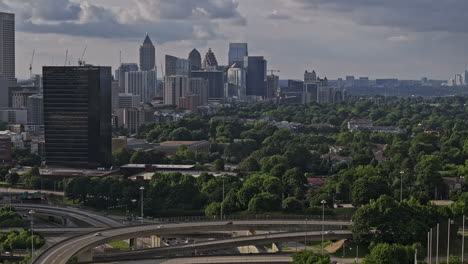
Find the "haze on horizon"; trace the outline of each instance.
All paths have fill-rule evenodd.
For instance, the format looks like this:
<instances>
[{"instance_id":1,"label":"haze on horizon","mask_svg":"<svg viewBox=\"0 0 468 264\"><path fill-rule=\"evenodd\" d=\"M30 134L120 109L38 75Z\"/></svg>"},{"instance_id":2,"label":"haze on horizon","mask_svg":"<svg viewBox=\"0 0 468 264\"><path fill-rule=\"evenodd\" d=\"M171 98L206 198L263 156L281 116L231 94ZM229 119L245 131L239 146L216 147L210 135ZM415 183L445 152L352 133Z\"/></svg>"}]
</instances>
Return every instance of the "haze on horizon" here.
<instances>
[{"instance_id":1,"label":"haze on horizon","mask_svg":"<svg viewBox=\"0 0 468 264\"><path fill-rule=\"evenodd\" d=\"M468 68L468 17L465 13L468 8L468 0L437 1L417 0L238 0L23 0L0 0L0 10L16 13L16 65L18 78L28 77L32 50L37 49L32 72L41 73L41 65L63 65L67 48L71 64L75 65L86 44L87 46L86 61L91 64L117 66L121 50L123 62L138 62L137 50L147 31L157 46L157 66L164 64L164 55L169 54L180 57L187 57L192 48L197 48L203 56L209 47L213 49L220 64L227 64L228 42L249 42L249 54L266 56L269 68L281 70L280 79L302 78L303 71L315 69L321 77L336 78L351 75L375 78L393 77L403 79L419 79L424 76L435 79L446 79Z\"/></svg>"}]
</instances>

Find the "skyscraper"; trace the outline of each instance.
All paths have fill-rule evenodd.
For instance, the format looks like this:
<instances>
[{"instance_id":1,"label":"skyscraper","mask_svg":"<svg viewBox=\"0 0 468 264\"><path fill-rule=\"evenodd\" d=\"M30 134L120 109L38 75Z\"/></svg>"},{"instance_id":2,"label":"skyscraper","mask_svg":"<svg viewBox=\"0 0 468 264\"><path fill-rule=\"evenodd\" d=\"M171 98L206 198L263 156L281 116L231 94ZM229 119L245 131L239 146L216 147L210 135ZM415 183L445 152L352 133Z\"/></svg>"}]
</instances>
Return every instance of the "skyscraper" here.
<instances>
[{"instance_id":1,"label":"skyscraper","mask_svg":"<svg viewBox=\"0 0 468 264\"><path fill-rule=\"evenodd\" d=\"M189 76L191 71L190 60L188 59L181 59L177 57L169 55L165 55L165 75L168 76L182 75Z\"/></svg>"},{"instance_id":2,"label":"skyscraper","mask_svg":"<svg viewBox=\"0 0 468 264\"><path fill-rule=\"evenodd\" d=\"M279 76L271 74L267 76L267 95L266 97L270 99L275 98L277 97L279 90Z\"/></svg>"},{"instance_id":3,"label":"skyscraper","mask_svg":"<svg viewBox=\"0 0 468 264\"><path fill-rule=\"evenodd\" d=\"M228 61L229 65L227 66L231 66L236 63L239 67L243 67L244 59L245 56L248 56L248 44L246 43L230 43L229 48L229 55Z\"/></svg>"},{"instance_id":4,"label":"skyscraper","mask_svg":"<svg viewBox=\"0 0 468 264\"><path fill-rule=\"evenodd\" d=\"M241 100L245 99L246 93L246 72L244 68L230 68L228 69L227 86L227 92L226 96L229 97L236 98Z\"/></svg>"},{"instance_id":5,"label":"skyscraper","mask_svg":"<svg viewBox=\"0 0 468 264\"><path fill-rule=\"evenodd\" d=\"M317 76L315 70L311 71L313 72L308 72L307 69L304 74L304 83L315 83L317 80Z\"/></svg>"},{"instance_id":6,"label":"skyscraper","mask_svg":"<svg viewBox=\"0 0 468 264\"><path fill-rule=\"evenodd\" d=\"M465 70L463 74L463 77L464 85L468 85L468 70Z\"/></svg>"},{"instance_id":7,"label":"skyscraper","mask_svg":"<svg viewBox=\"0 0 468 264\"><path fill-rule=\"evenodd\" d=\"M207 52L203 61L203 69L207 69L211 67L215 67L219 65L218 64L215 54L212 51L210 47L208 51L209 52Z\"/></svg>"},{"instance_id":8,"label":"skyscraper","mask_svg":"<svg viewBox=\"0 0 468 264\"><path fill-rule=\"evenodd\" d=\"M151 102L153 97L156 95L157 77L156 70L151 70L147 71L143 71L127 72L125 75L126 84L125 85L126 88L125 93L130 93L134 95L138 95L141 96L141 102L145 103L147 102Z\"/></svg>"},{"instance_id":9,"label":"skyscraper","mask_svg":"<svg viewBox=\"0 0 468 264\"><path fill-rule=\"evenodd\" d=\"M206 79L202 78L190 78L190 90L192 94L198 95L199 102L198 105L203 106L207 105L208 103L208 82Z\"/></svg>"},{"instance_id":10,"label":"skyscraper","mask_svg":"<svg viewBox=\"0 0 468 264\"><path fill-rule=\"evenodd\" d=\"M191 68L192 71L200 70L202 65L201 62L201 56L197 49L193 49L190 53L188 59L190 60Z\"/></svg>"},{"instance_id":11,"label":"skyscraper","mask_svg":"<svg viewBox=\"0 0 468 264\"><path fill-rule=\"evenodd\" d=\"M464 84L464 80L463 79L462 74L455 74L455 85L458 86L462 86Z\"/></svg>"},{"instance_id":12,"label":"skyscraper","mask_svg":"<svg viewBox=\"0 0 468 264\"><path fill-rule=\"evenodd\" d=\"M116 78L118 81L118 85L120 89L119 93L120 91L122 94L125 90L125 84L126 82L125 77L125 73L127 72L134 71L138 71L139 69L137 64L135 63L122 63L119 67L116 72Z\"/></svg>"},{"instance_id":13,"label":"skyscraper","mask_svg":"<svg viewBox=\"0 0 468 264\"><path fill-rule=\"evenodd\" d=\"M43 95L35 94L37 95L32 95L28 97L28 124L33 125L43 125L44 121L43 106Z\"/></svg>"},{"instance_id":14,"label":"skyscraper","mask_svg":"<svg viewBox=\"0 0 468 264\"><path fill-rule=\"evenodd\" d=\"M266 97L267 93L266 88L266 78L267 62L263 56L245 56L244 59L244 67L246 70L246 96L261 96Z\"/></svg>"},{"instance_id":15,"label":"skyscraper","mask_svg":"<svg viewBox=\"0 0 468 264\"><path fill-rule=\"evenodd\" d=\"M145 39L139 50L140 64L140 70L142 71L146 71L153 70L155 67L155 47L152 42L148 35L146 35Z\"/></svg>"},{"instance_id":16,"label":"skyscraper","mask_svg":"<svg viewBox=\"0 0 468 264\"><path fill-rule=\"evenodd\" d=\"M220 99L224 98L224 72L220 71L216 71L212 70L214 71L192 71L191 76L194 78L202 78L208 81L208 98L213 99Z\"/></svg>"},{"instance_id":17,"label":"skyscraper","mask_svg":"<svg viewBox=\"0 0 468 264\"><path fill-rule=\"evenodd\" d=\"M111 68L90 66L58 67L43 67L44 112L46 160L47 165L57 165L70 167L91 168L110 166L111 156Z\"/></svg>"},{"instance_id":18,"label":"skyscraper","mask_svg":"<svg viewBox=\"0 0 468 264\"><path fill-rule=\"evenodd\" d=\"M0 12L0 74L6 78L8 86L16 86L15 71L15 15L13 14Z\"/></svg>"}]
</instances>

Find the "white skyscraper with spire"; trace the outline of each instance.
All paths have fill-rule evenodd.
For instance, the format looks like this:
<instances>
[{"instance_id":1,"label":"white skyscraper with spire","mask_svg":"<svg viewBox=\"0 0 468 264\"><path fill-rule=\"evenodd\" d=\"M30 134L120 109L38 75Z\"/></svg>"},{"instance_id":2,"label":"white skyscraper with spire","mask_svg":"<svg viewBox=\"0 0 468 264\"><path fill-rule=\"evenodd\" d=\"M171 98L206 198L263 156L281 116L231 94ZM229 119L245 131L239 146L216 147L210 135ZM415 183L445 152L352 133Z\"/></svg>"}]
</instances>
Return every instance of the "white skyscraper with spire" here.
<instances>
[{"instance_id":1,"label":"white skyscraper with spire","mask_svg":"<svg viewBox=\"0 0 468 264\"><path fill-rule=\"evenodd\" d=\"M147 34L143 43L140 47L139 51L140 65L140 70L143 71L149 71L155 69L156 62L155 61L156 56L155 51L155 47L152 42L150 38Z\"/></svg>"}]
</instances>

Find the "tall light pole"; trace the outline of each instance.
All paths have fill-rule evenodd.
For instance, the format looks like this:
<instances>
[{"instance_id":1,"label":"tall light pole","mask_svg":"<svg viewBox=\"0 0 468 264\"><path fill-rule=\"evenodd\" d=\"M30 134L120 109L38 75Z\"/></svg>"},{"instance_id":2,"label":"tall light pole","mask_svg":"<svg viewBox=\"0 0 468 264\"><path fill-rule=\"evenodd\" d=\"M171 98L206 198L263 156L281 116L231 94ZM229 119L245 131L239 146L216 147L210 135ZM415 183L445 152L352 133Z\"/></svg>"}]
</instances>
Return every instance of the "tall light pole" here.
<instances>
[{"instance_id":1,"label":"tall light pole","mask_svg":"<svg viewBox=\"0 0 468 264\"><path fill-rule=\"evenodd\" d=\"M321 252L322 256L324 253L324 226L325 222L324 215L325 204L327 203L326 200L322 200L321 202L322 206L322 235Z\"/></svg>"},{"instance_id":2,"label":"tall light pole","mask_svg":"<svg viewBox=\"0 0 468 264\"><path fill-rule=\"evenodd\" d=\"M11 189L12 188L8 187L9 202L9 205L10 209L8 210L11 210L12 202L11 191L10 193Z\"/></svg>"},{"instance_id":3,"label":"tall light pole","mask_svg":"<svg viewBox=\"0 0 468 264\"><path fill-rule=\"evenodd\" d=\"M33 263L34 257L34 240L33 225L34 221L33 223L33 216L35 213L35 211L34 210L30 210L29 212L31 223L31 263Z\"/></svg>"},{"instance_id":4,"label":"tall light pole","mask_svg":"<svg viewBox=\"0 0 468 264\"><path fill-rule=\"evenodd\" d=\"M224 174L222 177L222 195L221 210L221 220L223 220L224 219L223 215L225 195L225 183Z\"/></svg>"},{"instance_id":5,"label":"tall light pole","mask_svg":"<svg viewBox=\"0 0 468 264\"><path fill-rule=\"evenodd\" d=\"M461 263L464 263L464 253L465 241L464 236L465 238L465 215L463 215L462 226L462 244L461 259Z\"/></svg>"},{"instance_id":6,"label":"tall light pole","mask_svg":"<svg viewBox=\"0 0 468 264\"><path fill-rule=\"evenodd\" d=\"M402 202L403 198L403 179L404 171L400 171L401 178L400 179L400 202Z\"/></svg>"},{"instance_id":7,"label":"tall light pole","mask_svg":"<svg viewBox=\"0 0 468 264\"><path fill-rule=\"evenodd\" d=\"M144 195L143 195L145 188L142 186L139 188L141 192L141 224L143 224L144 210Z\"/></svg>"},{"instance_id":8,"label":"tall light pole","mask_svg":"<svg viewBox=\"0 0 468 264\"><path fill-rule=\"evenodd\" d=\"M439 264L439 229L440 225L438 222L437 227L437 233L436 240L437 238L436 245L436 264Z\"/></svg>"},{"instance_id":9,"label":"tall light pole","mask_svg":"<svg viewBox=\"0 0 468 264\"><path fill-rule=\"evenodd\" d=\"M449 263L450 259L450 230L451 220L449 217L448 222L448 232L447 237L448 235L447 242L447 263Z\"/></svg>"}]
</instances>

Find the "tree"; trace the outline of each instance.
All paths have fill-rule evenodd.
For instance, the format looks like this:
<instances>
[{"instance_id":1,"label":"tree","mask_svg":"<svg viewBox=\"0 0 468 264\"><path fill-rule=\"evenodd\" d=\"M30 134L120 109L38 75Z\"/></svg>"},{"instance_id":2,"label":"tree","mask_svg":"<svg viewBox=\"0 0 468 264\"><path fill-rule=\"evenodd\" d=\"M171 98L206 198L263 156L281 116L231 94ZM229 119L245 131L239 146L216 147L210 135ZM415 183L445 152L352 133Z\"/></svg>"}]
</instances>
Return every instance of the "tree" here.
<instances>
[{"instance_id":1,"label":"tree","mask_svg":"<svg viewBox=\"0 0 468 264\"><path fill-rule=\"evenodd\" d=\"M260 189L256 186L254 185L244 184L240 190L238 191L237 195L239 203L243 208L247 208L251 199L258 193L259 193Z\"/></svg>"},{"instance_id":2,"label":"tree","mask_svg":"<svg viewBox=\"0 0 468 264\"><path fill-rule=\"evenodd\" d=\"M5 176L5 178L6 182L12 185L14 185L19 182L20 177L18 173L14 172L12 173L10 173Z\"/></svg>"},{"instance_id":3,"label":"tree","mask_svg":"<svg viewBox=\"0 0 468 264\"><path fill-rule=\"evenodd\" d=\"M238 168L243 171L250 172L260 171L260 166L258 162L255 158L251 157L248 157L239 164Z\"/></svg>"},{"instance_id":4,"label":"tree","mask_svg":"<svg viewBox=\"0 0 468 264\"><path fill-rule=\"evenodd\" d=\"M279 210L281 201L280 200L278 196L268 193L264 192L254 196L250 201L248 205L248 210L251 212L271 212Z\"/></svg>"},{"instance_id":5,"label":"tree","mask_svg":"<svg viewBox=\"0 0 468 264\"><path fill-rule=\"evenodd\" d=\"M372 199L378 199L382 195L389 193L389 189L386 183L384 178L379 176L373 176L369 177L363 177L354 182L352 186L352 199L353 205L357 206L366 204Z\"/></svg>"},{"instance_id":6,"label":"tree","mask_svg":"<svg viewBox=\"0 0 468 264\"><path fill-rule=\"evenodd\" d=\"M390 244L384 243L382 244L378 244L372 248L370 254L366 256L364 260L364 264L414 264L414 253L415 251L414 246L405 246L398 244Z\"/></svg>"},{"instance_id":7,"label":"tree","mask_svg":"<svg viewBox=\"0 0 468 264\"><path fill-rule=\"evenodd\" d=\"M214 162L213 169L215 171L224 171L225 168L223 167L225 166L224 161L223 159L218 159Z\"/></svg>"},{"instance_id":8,"label":"tree","mask_svg":"<svg viewBox=\"0 0 468 264\"><path fill-rule=\"evenodd\" d=\"M183 127L179 127L170 133L169 136L170 140L177 141L188 141L192 140L192 135L190 131L187 128Z\"/></svg>"},{"instance_id":9,"label":"tree","mask_svg":"<svg viewBox=\"0 0 468 264\"><path fill-rule=\"evenodd\" d=\"M304 190L306 182L306 179L304 175L301 171L300 168L292 168L294 169L287 170L283 176L282 181L285 191L288 196L295 196L296 192L296 189L303 190Z\"/></svg>"},{"instance_id":10,"label":"tree","mask_svg":"<svg viewBox=\"0 0 468 264\"><path fill-rule=\"evenodd\" d=\"M457 216L468 215L468 194L467 192L463 192L457 200L456 202L451 205L452 212Z\"/></svg>"},{"instance_id":11,"label":"tree","mask_svg":"<svg viewBox=\"0 0 468 264\"><path fill-rule=\"evenodd\" d=\"M129 164L133 153L134 152L125 148L122 148L112 153L112 164L116 166L120 166L124 165Z\"/></svg>"},{"instance_id":12,"label":"tree","mask_svg":"<svg viewBox=\"0 0 468 264\"><path fill-rule=\"evenodd\" d=\"M293 254L293 260L292 264L329 264L331 263L330 258L328 255L322 255L306 250L302 250L298 252Z\"/></svg>"},{"instance_id":13,"label":"tree","mask_svg":"<svg viewBox=\"0 0 468 264\"><path fill-rule=\"evenodd\" d=\"M205 211L205 215L209 217L213 217L218 216L220 215L221 207L221 203L217 202L213 202L206 207Z\"/></svg>"},{"instance_id":14,"label":"tree","mask_svg":"<svg viewBox=\"0 0 468 264\"><path fill-rule=\"evenodd\" d=\"M304 211L303 205L301 201L293 197L287 197L282 203L282 208L285 212L290 213L300 213Z\"/></svg>"}]
</instances>

